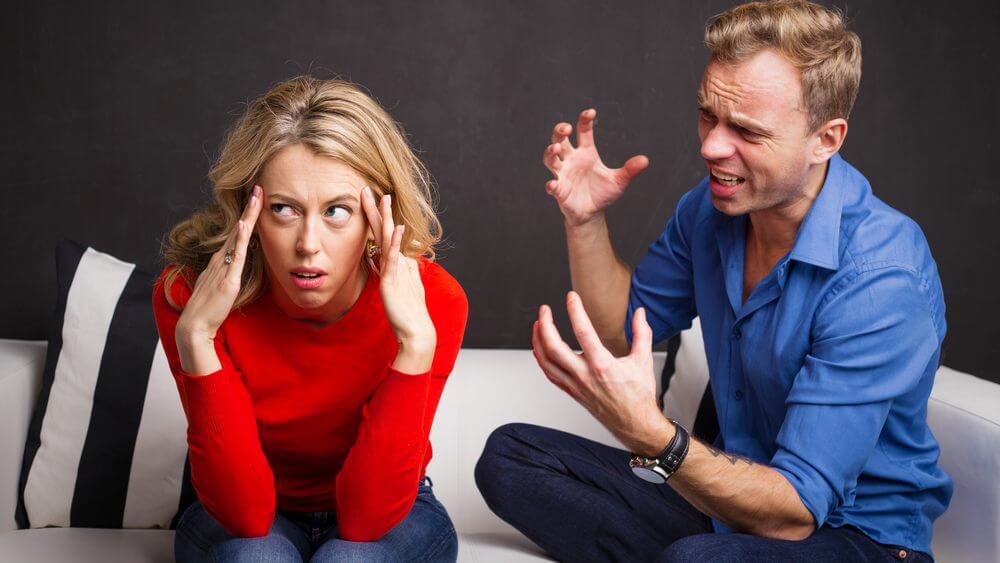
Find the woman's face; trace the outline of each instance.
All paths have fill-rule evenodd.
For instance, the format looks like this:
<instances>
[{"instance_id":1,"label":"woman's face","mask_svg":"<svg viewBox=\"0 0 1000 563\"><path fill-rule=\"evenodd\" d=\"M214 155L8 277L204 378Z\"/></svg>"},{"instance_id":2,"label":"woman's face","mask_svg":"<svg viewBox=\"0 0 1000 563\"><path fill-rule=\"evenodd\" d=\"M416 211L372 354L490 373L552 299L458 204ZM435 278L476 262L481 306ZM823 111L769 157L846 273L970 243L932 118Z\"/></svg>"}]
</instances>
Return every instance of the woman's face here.
<instances>
[{"instance_id":1,"label":"woman's face","mask_svg":"<svg viewBox=\"0 0 1000 563\"><path fill-rule=\"evenodd\" d=\"M266 273L275 299L281 308L292 317L325 322L336 320L353 304L363 288L366 274L360 265L369 231L368 223L360 204L361 190L367 183L356 172L337 159L317 155L304 145L295 143L278 151L266 165L258 181L263 191L263 206L256 228L266 261Z\"/></svg>"}]
</instances>

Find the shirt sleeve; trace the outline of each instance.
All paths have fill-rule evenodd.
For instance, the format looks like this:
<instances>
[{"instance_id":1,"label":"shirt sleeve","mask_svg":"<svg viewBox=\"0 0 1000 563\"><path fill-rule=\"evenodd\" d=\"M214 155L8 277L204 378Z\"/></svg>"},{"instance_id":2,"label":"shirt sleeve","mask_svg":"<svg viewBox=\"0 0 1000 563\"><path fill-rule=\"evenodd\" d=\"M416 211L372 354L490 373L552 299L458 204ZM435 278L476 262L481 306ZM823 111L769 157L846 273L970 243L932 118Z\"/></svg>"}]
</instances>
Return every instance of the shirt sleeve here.
<instances>
[{"instance_id":1,"label":"shirt sleeve","mask_svg":"<svg viewBox=\"0 0 1000 563\"><path fill-rule=\"evenodd\" d=\"M904 268L886 267L862 272L838 284L817 312L813 330L813 342L803 366L795 378L786 401L787 412L777 437L777 450L770 464L788 479L819 526L839 507L853 502L858 478L876 446L894 399L911 391L929 371L933 375L940 349L940 342L930 308L917 277Z\"/></svg>"},{"instance_id":2,"label":"shirt sleeve","mask_svg":"<svg viewBox=\"0 0 1000 563\"><path fill-rule=\"evenodd\" d=\"M630 346L632 341L632 316L637 309L643 306L646 310L646 318L652 329L655 344L691 326L692 319L697 315L694 300L693 273L689 235L694 218L694 195L698 190L692 190L682 197L664 230L655 242L651 244L645 256L633 273L630 284L629 301L625 323L625 333Z\"/></svg>"},{"instance_id":3,"label":"shirt sleeve","mask_svg":"<svg viewBox=\"0 0 1000 563\"><path fill-rule=\"evenodd\" d=\"M162 274L153 290L153 313L165 354L179 392L188 423L187 437L192 484L205 510L232 535L238 537L254 537L267 535L275 516L276 498L273 474L261 446L251 398L240 373L236 370L224 344L224 337L221 330L214 343L222 368L208 375L191 375L181 369L175 338L175 328L181 313L167 302ZM171 287L171 297L183 308L192 292L183 277L178 276Z\"/></svg>"},{"instance_id":4,"label":"shirt sleeve","mask_svg":"<svg viewBox=\"0 0 1000 563\"><path fill-rule=\"evenodd\" d=\"M437 333L437 345L430 372L416 375L405 374L389 368L386 377L363 408L362 419L355 441L336 479L336 505L340 538L351 541L376 541L406 517L415 502L418 484L424 465L431 426L445 383L454 366L464 334L468 309L465 293L455 280L436 264L421 262L427 306Z\"/></svg>"}]
</instances>

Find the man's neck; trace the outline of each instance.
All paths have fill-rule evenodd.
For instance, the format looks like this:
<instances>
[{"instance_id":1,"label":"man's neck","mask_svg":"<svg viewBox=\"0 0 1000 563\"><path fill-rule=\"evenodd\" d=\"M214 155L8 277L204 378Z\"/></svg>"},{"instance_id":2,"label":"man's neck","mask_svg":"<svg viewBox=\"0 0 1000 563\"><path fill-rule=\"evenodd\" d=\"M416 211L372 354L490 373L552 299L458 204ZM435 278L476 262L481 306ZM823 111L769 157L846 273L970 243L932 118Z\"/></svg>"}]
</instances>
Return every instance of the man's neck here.
<instances>
[{"instance_id":1,"label":"man's neck","mask_svg":"<svg viewBox=\"0 0 1000 563\"><path fill-rule=\"evenodd\" d=\"M822 189L829 163L828 162L815 168L808 178L806 187L797 199L775 207L749 213L749 221L747 229L747 244L755 247L761 256L783 255L791 250L800 226Z\"/></svg>"}]
</instances>

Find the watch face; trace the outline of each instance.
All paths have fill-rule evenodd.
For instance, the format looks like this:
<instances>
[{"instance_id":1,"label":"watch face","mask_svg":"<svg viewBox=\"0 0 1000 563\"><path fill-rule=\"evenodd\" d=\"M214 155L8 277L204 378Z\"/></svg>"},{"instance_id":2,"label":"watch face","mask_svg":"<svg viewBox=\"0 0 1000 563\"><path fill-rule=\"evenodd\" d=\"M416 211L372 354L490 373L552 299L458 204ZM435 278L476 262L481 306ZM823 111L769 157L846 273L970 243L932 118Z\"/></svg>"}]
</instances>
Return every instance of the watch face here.
<instances>
[{"instance_id":1,"label":"watch face","mask_svg":"<svg viewBox=\"0 0 1000 563\"><path fill-rule=\"evenodd\" d=\"M632 467L633 473L640 478L650 483L659 484L665 483L666 479L661 475L651 469L647 469L646 467Z\"/></svg>"}]
</instances>

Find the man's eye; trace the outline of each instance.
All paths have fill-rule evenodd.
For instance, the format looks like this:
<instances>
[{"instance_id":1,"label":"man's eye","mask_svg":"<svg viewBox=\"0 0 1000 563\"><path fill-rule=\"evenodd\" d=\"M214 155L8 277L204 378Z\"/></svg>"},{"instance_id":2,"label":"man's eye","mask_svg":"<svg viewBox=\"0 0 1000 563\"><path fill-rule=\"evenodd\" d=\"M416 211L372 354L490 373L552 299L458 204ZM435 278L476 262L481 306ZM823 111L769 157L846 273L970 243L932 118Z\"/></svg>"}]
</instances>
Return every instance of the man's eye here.
<instances>
[{"instance_id":1,"label":"man's eye","mask_svg":"<svg viewBox=\"0 0 1000 563\"><path fill-rule=\"evenodd\" d=\"M351 213L347 208L340 206L332 206L327 209L326 216L338 222L346 221L350 217Z\"/></svg>"}]
</instances>

